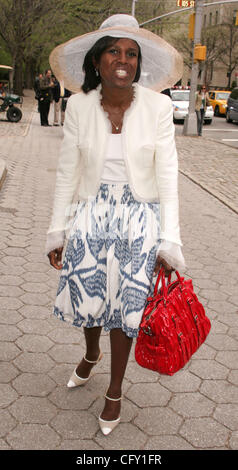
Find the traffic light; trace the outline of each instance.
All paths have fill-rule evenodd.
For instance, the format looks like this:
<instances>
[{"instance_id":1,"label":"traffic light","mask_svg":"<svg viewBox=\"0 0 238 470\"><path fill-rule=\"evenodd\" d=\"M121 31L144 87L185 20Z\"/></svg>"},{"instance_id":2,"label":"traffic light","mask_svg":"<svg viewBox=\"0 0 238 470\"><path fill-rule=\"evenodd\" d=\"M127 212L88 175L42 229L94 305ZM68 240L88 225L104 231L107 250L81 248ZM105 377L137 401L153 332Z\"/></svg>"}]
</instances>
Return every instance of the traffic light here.
<instances>
[{"instance_id":1,"label":"traffic light","mask_svg":"<svg viewBox=\"0 0 238 470\"><path fill-rule=\"evenodd\" d=\"M235 25L238 26L238 11L236 12Z\"/></svg>"},{"instance_id":2,"label":"traffic light","mask_svg":"<svg viewBox=\"0 0 238 470\"><path fill-rule=\"evenodd\" d=\"M195 13L194 13L189 16L189 27L188 38L193 40L194 39L194 35L195 19Z\"/></svg>"},{"instance_id":3,"label":"traffic light","mask_svg":"<svg viewBox=\"0 0 238 470\"><path fill-rule=\"evenodd\" d=\"M194 48L194 61L205 61L206 59L206 46L202 46L201 44L196 44Z\"/></svg>"}]
</instances>

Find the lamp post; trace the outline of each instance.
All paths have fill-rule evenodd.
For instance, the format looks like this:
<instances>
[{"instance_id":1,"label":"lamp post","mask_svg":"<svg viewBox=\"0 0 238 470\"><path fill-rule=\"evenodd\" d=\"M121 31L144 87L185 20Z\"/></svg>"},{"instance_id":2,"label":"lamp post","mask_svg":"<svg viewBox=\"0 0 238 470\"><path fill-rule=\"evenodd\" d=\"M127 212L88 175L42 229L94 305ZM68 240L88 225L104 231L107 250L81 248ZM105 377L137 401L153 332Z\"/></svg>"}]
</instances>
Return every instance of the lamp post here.
<instances>
[{"instance_id":1,"label":"lamp post","mask_svg":"<svg viewBox=\"0 0 238 470\"><path fill-rule=\"evenodd\" d=\"M190 89L189 110L184 122L183 135L197 135L197 119L195 109L195 94L197 90L197 83L199 68L198 62L194 62L194 47L193 48L193 57L191 75ZM202 20L203 16L203 12L204 0L196 0L195 7L195 18L194 41L194 46L197 44L200 44L201 40Z\"/></svg>"},{"instance_id":2,"label":"lamp post","mask_svg":"<svg viewBox=\"0 0 238 470\"><path fill-rule=\"evenodd\" d=\"M132 0L132 16L135 16L135 3L139 0Z\"/></svg>"}]
</instances>

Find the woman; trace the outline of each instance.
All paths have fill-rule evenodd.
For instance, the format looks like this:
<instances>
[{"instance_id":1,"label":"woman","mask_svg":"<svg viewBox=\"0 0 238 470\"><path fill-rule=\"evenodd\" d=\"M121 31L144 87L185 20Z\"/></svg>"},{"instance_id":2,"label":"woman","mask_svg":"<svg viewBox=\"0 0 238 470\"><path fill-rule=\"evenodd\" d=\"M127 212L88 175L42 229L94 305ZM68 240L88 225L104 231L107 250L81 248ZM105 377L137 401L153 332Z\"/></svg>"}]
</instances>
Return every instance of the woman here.
<instances>
[{"instance_id":1,"label":"woman","mask_svg":"<svg viewBox=\"0 0 238 470\"><path fill-rule=\"evenodd\" d=\"M210 104L208 92L207 94L206 90L206 86L202 85L200 89L196 94L195 101L195 109L197 117L197 128L198 136L202 136L202 131L204 116L207 107Z\"/></svg>"},{"instance_id":2,"label":"woman","mask_svg":"<svg viewBox=\"0 0 238 470\"><path fill-rule=\"evenodd\" d=\"M184 266L179 231L177 185L177 156L175 147L171 100L166 96L137 84L141 76L146 86L163 89L175 83L181 74L181 58L174 49L153 33L140 29L135 18L128 15L113 15L104 22L99 30L72 40L53 51L50 61L58 80L63 81L67 88L76 91L83 78L82 92L71 96L68 101L64 127L64 137L58 166L53 215L47 239L47 252L52 266L62 270L54 311L58 317L75 325L84 327L86 354L74 371L68 383L69 387L85 384L89 380L92 369L103 358L99 345L101 329L110 330L111 354L111 379L105 398L105 405L99 418L100 429L106 436L120 422L120 415L122 384L133 340L137 335L146 300L153 282L153 277L163 264L169 273L173 268ZM76 213L70 227L64 262L61 261L68 216L75 192L79 198ZM84 75L80 75L79 63L83 63Z\"/></svg>"}]
</instances>

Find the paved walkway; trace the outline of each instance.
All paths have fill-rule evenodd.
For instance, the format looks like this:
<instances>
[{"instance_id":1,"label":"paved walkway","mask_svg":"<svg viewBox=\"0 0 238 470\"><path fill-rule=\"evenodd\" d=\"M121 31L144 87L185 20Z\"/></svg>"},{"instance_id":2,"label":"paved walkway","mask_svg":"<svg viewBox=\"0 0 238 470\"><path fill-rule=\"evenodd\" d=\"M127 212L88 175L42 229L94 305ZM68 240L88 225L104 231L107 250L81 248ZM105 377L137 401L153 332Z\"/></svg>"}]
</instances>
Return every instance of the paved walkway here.
<instances>
[{"instance_id":1,"label":"paved walkway","mask_svg":"<svg viewBox=\"0 0 238 470\"><path fill-rule=\"evenodd\" d=\"M238 149L218 142L212 139L197 137L185 137L177 136L176 139L179 156L180 169L181 173L185 175L221 201L238 214Z\"/></svg>"},{"instance_id":2,"label":"paved walkway","mask_svg":"<svg viewBox=\"0 0 238 470\"><path fill-rule=\"evenodd\" d=\"M121 423L110 436L104 437L99 430L97 418L103 405L103 395L108 384L110 361L109 335L103 334L101 342L104 358L97 368L97 373L83 389L67 390L66 383L73 368L83 354L84 344L82 332L59 321L51 315L59 274L50 267L44 253L45 237L50 218L57 161L62 129L39 127L39 113L30 111L23 130L17 135L8 124L0 122L0 133L3 137L0 157L6 161L8 172L0 193L1 254L0 269L0 440L0 449L96 449L140 450L185 449L238 449L238 296L237 292L238 266L237 214L227 206L232 190L231 205L237 207L237 176L238 158L233 150L221 144L202 139L178 137L178 144L181 172L189 171L189 178L180 173L181 222L187 268L186 276L192 276L195 288L212 322L212 330L207 340L186 367L172 377L161 376L141 368L135 362L132 350L125 380ZM210 194L213 190L224 196L226 205ZM208 192L193 182L196 177L197 183L210 187ZM233 172L229 172L227 166L229 160ZM219 169L216 163L219 154ZM29 103L32 96L29 92Z\"/></svg>"}]
</instances>

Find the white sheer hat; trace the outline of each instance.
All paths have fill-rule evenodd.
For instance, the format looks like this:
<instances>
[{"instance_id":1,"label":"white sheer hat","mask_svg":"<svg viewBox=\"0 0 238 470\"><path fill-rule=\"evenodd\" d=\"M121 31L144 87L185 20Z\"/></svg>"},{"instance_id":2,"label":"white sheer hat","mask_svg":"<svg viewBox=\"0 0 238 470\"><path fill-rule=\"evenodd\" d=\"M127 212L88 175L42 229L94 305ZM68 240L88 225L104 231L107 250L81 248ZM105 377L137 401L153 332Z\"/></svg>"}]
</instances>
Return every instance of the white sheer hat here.
<instances>
[{"instance_id":1,"label":"white sheer hat","mask_svg":"<svg viewBox=\"0 0 238 470\"><path fill-rule=\"evenodd\" d=\"M74 38L56 47L50 54L50 64L53 72L59 81L64 83L64 87L73 92L80 92L84 79L84 73L82 69L85 56L89 49L101 38L105 36L109 36L119 38L128 38L137 42L141 48L142 58L141 76L139 82L143 86L159 91L172 86L182 77L183 69L183 61L181 56L174 47L157 35L145 29L139 27L137 20L132 16L125 14L117 14L110 17L103 22L98 30Z\"/></svg>"}]
</instances>

